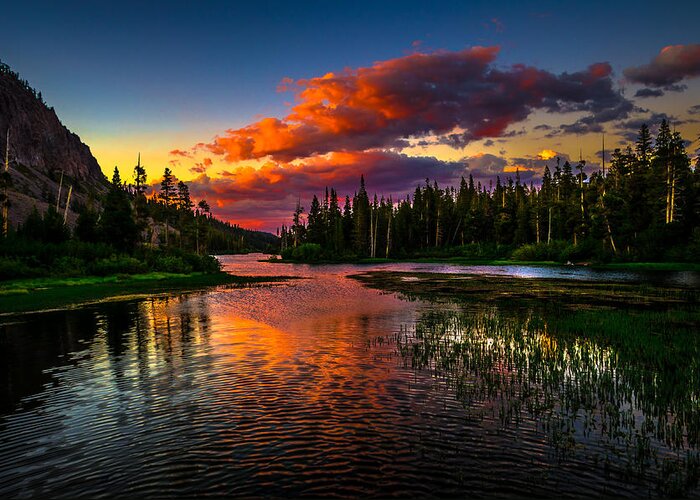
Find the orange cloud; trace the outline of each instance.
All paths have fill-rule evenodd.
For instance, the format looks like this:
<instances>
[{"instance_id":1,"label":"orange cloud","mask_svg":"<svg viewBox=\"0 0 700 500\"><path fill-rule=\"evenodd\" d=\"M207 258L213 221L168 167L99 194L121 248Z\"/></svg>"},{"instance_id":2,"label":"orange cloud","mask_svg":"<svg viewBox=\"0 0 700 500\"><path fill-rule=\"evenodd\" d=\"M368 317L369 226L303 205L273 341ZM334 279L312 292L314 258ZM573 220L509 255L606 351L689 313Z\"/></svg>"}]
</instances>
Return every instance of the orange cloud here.
<instances>
[{"instance_id":1,"label":"orange cloud","mask_svg":"<svg viewBox=\"0 0 700 500\"><path fill-rule=\"evenodd\" d=\"M173 156L178 156L182 157L191 158L192 157L192 153L187 151L184 151L179 149L175 149L169 152L169 154Z\"/></svg>"},{"instance_id":2,"label":"orange cloud","mask_svg":"<svg viewBox=\"0 0 700 500\"><path fill-rule=\"evenodd\" d=\"M378 62L371 66L294 81L285 77L278 90L295 92L296 103L285 118L266 117L243 128L228 130L210 143L197 145L194 149L204 149L231 162L269 157L282 162L340 151L365 151L377 148L404 148L409 138L448 134L446 141L455 147L462 147L474 139L503 136L510 125L525 120L535 108L551 112L588 112L588 122L603 122L626 116L633 106L613 88L610 64L598 62L582 72L558 75L529 66L517 65L503 71L492 66L499 51L499 47L474 47L457 52L414 53L399 58Z\"/></svg>"}]
</instances>

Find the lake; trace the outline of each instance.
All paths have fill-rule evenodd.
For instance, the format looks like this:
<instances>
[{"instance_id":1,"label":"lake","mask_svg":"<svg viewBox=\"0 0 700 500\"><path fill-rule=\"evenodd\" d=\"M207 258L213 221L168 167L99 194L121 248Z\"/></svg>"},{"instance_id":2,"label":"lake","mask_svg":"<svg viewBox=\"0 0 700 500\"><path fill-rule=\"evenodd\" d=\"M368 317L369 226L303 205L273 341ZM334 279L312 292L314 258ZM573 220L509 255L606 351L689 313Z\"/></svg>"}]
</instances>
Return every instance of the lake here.
<instances>
[{"instance_id":1,"label":"lake","mask_svg":"<svg viewBox=\"0 0 700 500\"><path fill-rule=\"evenodd\" d=\"M68 310L0 317L0 497L58 496L63 497L214 495L271 496L553 496L699 494L700 348L694 316L683 313L668 321L669 306L660 307L650 323L643 307L626 310L582 311L587 326L581 335L568 333L565 314L533 306L434 301L373 289L348 276L369 271L417 272L445 275L486 274L494 280L505 277L579 280L583 282L638 283L700 288L698 273L649 273L593 270L579 267L490 266L474 267L443 264L397 264L312 266L258 262L262 255L220 257L225 269L233 274L300 277L286 282L101 303ZM654 342L609 344L596 335L601 313L643 331L661 343L657 351Z\"/></svg>"}]
</instances>

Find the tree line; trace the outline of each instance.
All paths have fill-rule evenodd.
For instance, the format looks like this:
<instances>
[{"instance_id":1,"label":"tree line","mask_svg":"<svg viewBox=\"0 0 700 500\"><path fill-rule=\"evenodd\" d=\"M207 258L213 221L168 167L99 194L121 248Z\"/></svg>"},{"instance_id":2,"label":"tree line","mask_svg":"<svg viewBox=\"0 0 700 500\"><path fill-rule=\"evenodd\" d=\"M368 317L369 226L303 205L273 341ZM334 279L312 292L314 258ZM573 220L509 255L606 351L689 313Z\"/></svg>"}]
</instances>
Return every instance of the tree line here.
<instances>
[{"instance_id":1,"label":"tree line","mask_svg":"<svg viewBox=\"0 0 700 500\"><path fill-rule=\"evenodd\" d=\"M15 80L26 90L42 104L46 107L46 104L44 100L41 92L33 88L26 79L22 79L19 74L11 69L9 65L1 61L0 62L0 75L5 75Z\"/></svg>"},{"instance_id":2,"label":"tree line","mask_svg":"<svg viewBox=\"0 0 700 500\"><path fill-rule=\"evenodd\" d=\"M133 171L133 183L123 182L119 169L115 167L111 181L98 203L87 203L79 207L77 220L72 230L67 222L72 186L68 191L64 209L60 211L63 183L59 184L57 200L42 213L35 207L25 221L0 239L0 279L49 275L109 274L154 271L181 272L218 270L218 262L208 255L215 253L237 253L250 250L251 239L260 251L262 246L277 242L273 234L265 238L255 232L215 219L206 200L193 203L187 183L177 180L170 169L166 167L158 191L150 195L146 172L139 159Z\"/></svg>"},{"instance_id":3,"label":"tree line","mask_svg":"<svg viewBox=\"0 0 700 500\"><path fill-rule=\"evenodd\" d=\"M589 175L585 172L586 161L580 160L575 165L557 158L552 166L546 165L539 185L522 183L519 174L484 185L470 177L462 178L459 186L442 188L426 179L425 185L416 187L413 195L399 200L368 195L363 176L354 197L346 196L342 205L334 188L319 199L315 194L304 221L304 207L298 202L290 225L281 227L281 253L287 258L300 260L371 258L402 258L412 256L514 257L523 260L658 260L691 261L700 256L700 168L692 167L682 136L663 121L654 140L647 125L642 126L635 145L613 151L607 171L604 157L602 167Z\"/></svg>"}]
</instances>

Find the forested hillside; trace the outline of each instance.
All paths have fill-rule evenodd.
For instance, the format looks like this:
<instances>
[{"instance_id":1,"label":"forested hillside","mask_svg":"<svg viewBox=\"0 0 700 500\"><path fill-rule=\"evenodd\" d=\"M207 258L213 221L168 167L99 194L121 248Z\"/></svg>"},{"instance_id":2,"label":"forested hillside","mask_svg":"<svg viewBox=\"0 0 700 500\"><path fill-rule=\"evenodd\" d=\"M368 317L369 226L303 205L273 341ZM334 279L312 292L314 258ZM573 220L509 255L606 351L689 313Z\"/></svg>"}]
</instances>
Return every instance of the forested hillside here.
<instances>
[{"instance_id":1,"label":"forested hillside","mask_svg":"<svg viewBox=\"0 0 700 500\"><path fill-rule=\"evenodd\" d=\"M412 256L462 256L470 258L514 257L523 260L578 261L582 260L695 261L700 254L700 169L692 166L682 137L663 121L654 139L647 126L642 126L634 148L613 150L608 166L586 175L584 161L572 165L557 158L551 166L546 166L540 183L527 185L521 182L519 174L505 179L498 177L487 185L463 177L459 186L442 188L428 180L410 196L400 200L370 197L363 177L355 197L339 200L335 189L327 190L321 201L315 195L304 222L303 207L297 206L290 226L281 229L282 252L286 258L307 260L376 257L400 258Z\"/></svg>"},{"instance_id":2,"label":"forested hillside","mask_svg":"<svg viewBox=\"0 0 700 500\"><path fill-rule=\"evenodd\" d=\"M141 160L123 179L116 166L110 184L87 146L61 123L53 109L44 102L42 95L5 64L0 63L0 147L2 162L0 170L0 223L0 279L39 276L132 273L150 270L184 272L215 269L219 266L207 254L276 250L278 238L271 234L247 230L214 218L205 199L195 206L186 183L176 180L167 168L159 188L152 192Z\"/></svg>"}]
</instances>

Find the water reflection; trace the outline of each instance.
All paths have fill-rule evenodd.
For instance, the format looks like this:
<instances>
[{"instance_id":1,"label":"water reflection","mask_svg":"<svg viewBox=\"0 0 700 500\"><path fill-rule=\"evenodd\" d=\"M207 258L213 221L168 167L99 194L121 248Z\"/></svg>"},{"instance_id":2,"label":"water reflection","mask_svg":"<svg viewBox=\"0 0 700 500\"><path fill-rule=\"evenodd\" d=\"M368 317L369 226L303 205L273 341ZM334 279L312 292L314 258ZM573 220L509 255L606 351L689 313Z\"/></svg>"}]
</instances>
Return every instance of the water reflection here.
<instances>
[{"instance_id":1,"label":"water reflection","mask_svg":"<svg viewBox=\"0 0 700 500\"><path fill-rule=\"evenodd\" d=\"M566 313L566 317L543 313L541 308L513 311L496 307L459 309L448 307L424 312L415 324L403 328L387 341L395 344L405 366L431 373L437 383L446 386L464 406L466 414L477 420L491 420L505 430L531 420L547 439L558 461L601 464L604 477L644 482L650 491L675 496L697 489L700 473L700 370L700 346L693 326L684 322L683 313L637 313L637 318L621 323L610 310L590 310ZM624 330L608 337L610 344L601 342L594 333L584 336L576 334L604 324ZM664 331L663 346L654 345L659 339L655 331Z\"/></svg>"},{"instance_id":2,"label":"water reflection","mask_svg":"<svg viewBox=\"0 0 700 500\"><path fill-rule=\"evenodd\" d=\"M238 495L405 496L639 495L659 492L656 479L662 474L685 481L690 476L673 465L698 447L698 341L680 335L678 345L608 345L591 336L585 343L577 331L566 331L549 317L489 310L465 312L455 306L404 300L366 288L345 276L359 271L353 266L310 267L263 264L250 257L226 258L226 265L237 273L301 275L306 279L241 289L224 287L199 293L96 305L80 309L1 319L0 324L0 372L2 407L0 418L0 496L192 496L196 494ZM654 456L628 457L640 441ZM597 318L583 318L577 324L593 332ZM667 364L662 347L673 349L675 363ZM619 322L643 330L646 319ZM628 472L627 463L644 465L643 470Z\"/></svg>"}]
</instances>

